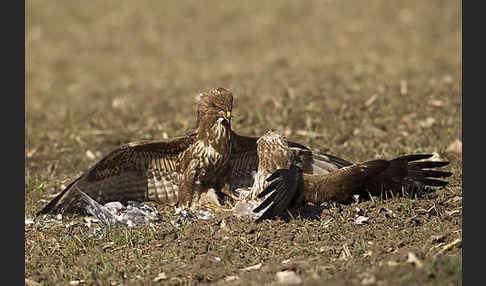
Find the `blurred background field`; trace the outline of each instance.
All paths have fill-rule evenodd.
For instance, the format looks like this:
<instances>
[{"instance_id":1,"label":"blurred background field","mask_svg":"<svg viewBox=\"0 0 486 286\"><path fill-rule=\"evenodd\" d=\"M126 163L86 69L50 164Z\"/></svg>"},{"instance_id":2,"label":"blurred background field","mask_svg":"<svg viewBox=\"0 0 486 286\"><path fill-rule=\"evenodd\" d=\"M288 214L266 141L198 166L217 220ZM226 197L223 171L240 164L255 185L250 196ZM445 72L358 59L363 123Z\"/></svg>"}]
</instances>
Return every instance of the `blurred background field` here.
<instances>
[{"instance_id":1,"label":"blurred background field","mask_svg":"<svg viewBox=\"0 0 486 286\"><path fill-rule=\"evenodd\" d=\"M462 196L462 152L459 146L462 134L462 1L337 1L333 0L319 1L117 1L108 0L92 2L72 1L26 1L25 146L25 216L31 216L45 204L39 200L57 192L83 171L120 144L138 139L170 137L183 134L195 126L195 98L199 92L211 87L223 86L232 90L235 97L232 128L242 135L260 135L270 129L277 130L289 138L321 151L337 155L351 161L360 161L381 157L389 158L404 153L435 152L442 158L451 161L451 187L443 192ZM78 274L92 283L102 281L137 283L136 274L150 282L162 266L149 266L143 273L133 269L126 280L121 273L92 275L92 268L79 266L68 254L38 244L42 240L57 242L63 235L62 231L47 233L28 231L26 226L26 276L34 280L65 284ZM348 272L349 264L326 276L301 275L305 280L340 279L362 281L358 273ZM439 284L439 278L450 277L460 280L461 268L455 264L450 272L416 281ZM429 220L437 226L423 231L422 237L450 227L451 220L436 218ZM274 272L268 270L269 274L253 281L271 283ZM397 282L398 276L391 274L382 278L385 283ZM126 267L134 261L129 259L119 266L114 259L113 269ZM52 276L59 268L55 259L65 261L60 275ZM460 248L454 252L455 261L463 255ZM436 204L434 200L419 200L419 204ZM453 223L462 225L462 211ZM181 284L189 281L181 274Z\"/></svg>"}]
</instances>

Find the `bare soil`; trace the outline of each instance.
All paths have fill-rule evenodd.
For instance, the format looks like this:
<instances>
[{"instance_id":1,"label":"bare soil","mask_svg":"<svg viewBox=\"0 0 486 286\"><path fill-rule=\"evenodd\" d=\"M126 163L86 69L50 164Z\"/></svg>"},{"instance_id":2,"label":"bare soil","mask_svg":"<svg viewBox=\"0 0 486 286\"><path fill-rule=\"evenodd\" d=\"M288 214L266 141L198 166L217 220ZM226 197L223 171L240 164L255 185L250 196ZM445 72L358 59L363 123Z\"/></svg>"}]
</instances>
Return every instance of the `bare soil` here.
<instances>
[{"instance_id":1,"label":"bare soil","mask_svg":"<svg viewBox=\"0 0 486 286\"><path fill-rule=\"evenodd\" d=\"M28 2L25 15L26 27L25 216L30 219L55 194L103 156L120 144L144 138L170 137L183 134L195 125L195 98L199 91L218 86L230 88L235 96L232 128L244 135L261 135L268 129L279 131L290 139L355 162L413 153L434 152L442 159L452 162L445 169L453 172L449 186L422 193L391 197L375 197L346 205L332 204L304 208L286 217L257 224L222 212L207 220L192 220L177 228L169 222L176 218L172 208L155 204L166 220L157 226L115 227L97 235L90 235L81 216L62 217L63 224L49 223L41 227L25 224L25 283L86 285L151 284L184 285L222 284L227 285L278 285L277 272L292 270L304 285L462 285L462 151L453 145L462 135L462 5L460 1L268 1L222 2L218 1L124 2L108 0L89 4L76 1ZM358 215L369 219L357 225Z\"/></svg>"}]
</instances>

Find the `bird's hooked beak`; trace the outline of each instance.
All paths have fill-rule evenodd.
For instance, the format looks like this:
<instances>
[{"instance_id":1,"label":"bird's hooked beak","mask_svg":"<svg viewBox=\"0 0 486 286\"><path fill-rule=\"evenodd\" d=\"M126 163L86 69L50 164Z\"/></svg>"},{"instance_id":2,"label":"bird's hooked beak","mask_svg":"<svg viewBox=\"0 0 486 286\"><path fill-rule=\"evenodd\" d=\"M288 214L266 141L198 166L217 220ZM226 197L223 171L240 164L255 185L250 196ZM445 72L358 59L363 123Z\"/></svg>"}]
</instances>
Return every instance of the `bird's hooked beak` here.
<instances>
[{"instance_id":1,"label":"bird's hooked beak","mask_svg":"<svg viewBox=\"0 0 486 286\"><path fill-rule=\"evenodd\" d=\"M220 121L225 120L228 122L230 122L231 117L232 119L231 111L223 112L225 111L220 111L219 114L219 119Z\"/></svg>"}]
</instances>

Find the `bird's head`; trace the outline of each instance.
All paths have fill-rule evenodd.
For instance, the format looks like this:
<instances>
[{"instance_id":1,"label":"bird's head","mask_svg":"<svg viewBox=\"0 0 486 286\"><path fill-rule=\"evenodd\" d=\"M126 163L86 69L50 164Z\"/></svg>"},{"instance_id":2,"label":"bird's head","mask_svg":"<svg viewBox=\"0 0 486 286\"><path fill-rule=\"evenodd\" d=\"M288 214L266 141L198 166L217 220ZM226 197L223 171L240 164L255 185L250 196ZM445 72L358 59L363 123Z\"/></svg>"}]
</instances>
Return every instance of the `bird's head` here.
<instances>
[{"instance_id":1,"label":"bird's head","mask_svg":"<svg viewBox=\"0 0 486 286\"><path fill-rule=\"evenodd\" d=\"M220 87L218 88L212 88L200 93L197 111L197 118L198 124L209 124L209 127L213 126L216 123L225 125L226 127L230 127L231 116L233 101L233 96L231 91L225 88Z\"/></svg>"}]
</instances>

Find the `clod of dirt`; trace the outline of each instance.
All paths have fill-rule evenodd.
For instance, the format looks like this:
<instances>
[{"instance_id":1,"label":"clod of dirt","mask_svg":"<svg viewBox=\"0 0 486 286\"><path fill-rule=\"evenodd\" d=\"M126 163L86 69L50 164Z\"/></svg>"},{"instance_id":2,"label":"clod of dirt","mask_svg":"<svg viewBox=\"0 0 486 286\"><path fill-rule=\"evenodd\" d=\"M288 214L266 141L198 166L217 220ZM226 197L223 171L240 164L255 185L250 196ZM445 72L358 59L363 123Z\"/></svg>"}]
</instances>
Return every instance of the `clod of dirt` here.
<instances>
[{"instance_id":1,"label":"clod of dirt","mask_svg":"<svg viewBox=\"0 0 486 286\"><path fill-rule=\"evenodd\" d=\"M376 283L376 278L373 274L367 273L363 273L359 275L361 279L362 277L363 279L361 281L361 285L365 286L368 285L372 285Z\"/></svg>"},{"instance_id":2,"label":"clod of dirt","mask_svg":"<svg viewBox=\"0 0 486 286\"><path fill-rule=\"evenodd\" d=\"M298 284L302 282L302 280L294 271L286 270L284 271L278 272L277 271L276 276L278 283L283 284Z\"/></svg>"},{"instance_id":3,"label":"clod of dirt","mask_svg":"<svg viewBox=\"0 0 486 286\"><path fill-rule=\"evenodd\" d=\"M240 278L238 276L232 275L230 276L228 276L224 278L224 282L227 283L239 280Z\"/></svg>"},{"instance_id":4,"label":"clod of dirt","mask_svg":"<svg viewBox=\"0 0 486 286\"><path fill-rule=\"evenodd\" d=\"M428 128L432 127L435 123L436 122L435 118L431 117L429 117L425 119L418 122L419 126L423 128Z\"/></svg>"},{"instance_id":5,"label":"clod of dirt","mask_svg":"<svg viewBox=\"0 0 486 286\"><path fill-rule=\"evenodd\" d=\"M452 76L448 74L446 74L442 79L443 82L448 84L453 83L454 80Z\"/></svg>"},{"instance_id":6,"label":"clod of dirt","mask_svg":"<svg viewBox=\"0 0 486 286\"><path fill-rule=\"evenodd\" d=\"M409 252L408 255L407 261L405 262L409 263L414 264L416 268L423 268L423 264L416 256L413 252Z\"/></svg>"},{"instance_id":7,"label":"clod of dirt","mask_svg":"<svg viewBox=\"0 0 486 286\"><path fill-rule=\"evenodd\" d=\"M241 269L244 271L248 271L257 270L261 268L262 267L262 263L260 263L258 264Z\"/></svg>"},{"instance_id":8,"label":"clod of dirt","mask_svg":"<svg viewBox=\"0 0 486 286\"><path fill-rule=\"evenodd\" d=\"M446 152L458 153L458 154L462 153L462 141L458 139L457 139L451 143L447 148L445 151Z\"/></svg>"},{"instance_id":9,"label":"clod of dirt","mask_svg":"<svg viewBox=\"0 0 486 286\"><path fill-rule=\"evenodd\" d=\"M153 280L154 282L158 282L158 281L167 279L167 277L165 273L166 272L162 272L158 274Z\"/></svg>"},{"instance_id":10,"label":"clod of dirt","mask_svg":"<svg viewBox=\"0 0 486 286\"><path fill-rule=\"evenodd\" d=\"M285 259L280 263L284 264L288 264L290 261L290 259Z\"/></svg>"},{"instance_id":11,"label":"clod of dirt","mask_svg":"<svg viewBox=\"0 0 486 286\"><path fill-rule=\"evenodd\" d=\"M91 160L95 160L96 159L96 155L90 150L87 150L86 153L86 157Z\"/></svg>"},{"instance_id":12,"label":"clod of dirt","mask_svg":"<svg viewBox=\"0 0 486 286\"><path fill-rule=\"evenodd\" d=\"M355 220L354 221L355 224L361 225L367 223L369 219L369 217L363 216L357 216Z\"/></svg>"},{"instance_id":13,"label":"clod of dirt","mask_svg":"<svg viewBox=\"0 0 486 286\"><path fill-rule=\"evenodd\" d=\"M363 254L363 258L370 256L372 256L373 252L371 250L369 251L368 251Z\"/></svg>"},{"instance_id":14,"label":"clod of dirt","mask_svg":"<svg viewBox=\"0 0 486 286\"><path fill-rule=\"evenodd\" d=\"M436 107L440 107L444 106L444 105L443 101L432 99L430 101L429 99L429 104Z\"/></svg>"},{"instance_id":15,"label":"clod of dirt","mask_svg":"<svg viewBox=\"0 0 486 286\"><path fill-rule=\"evenodd\" d=\"M408 82L405 80L401 80L400 83L400 94L403 95L407 95L408 89Z\"/></svg>"},{"instance_id":16,"label":"clod of dirt","mask_svg":"<svg viewBox=\"0 0 486 286\"><path fill-rule=\"evenodd\" d=\"M223 219L220 223L220 229L226 229L227 227L226 221Z\"/></svg>"},{"instance_id":17,"label":"clod of dirt","mask_svg":"<svg viewBox=\"0 0 486 286\"><path fill-rule=\"evenodd\" d=\"M39 283L33 280L26 278L25 279L25 285L30 286L36 286L40 285Z\"/></svg>"},{"instance_id":18,"label":"clod of dirt","mask_svg":"<svg viewBox=\"0 0 486 286\"><path fill-rule=\"evenodd\" d=\"M387 263L388 266L393 266L391 267L395 266L398 266L399 264L399 263L393 260L389 260Z\"/></svg>"}]
</instances>

